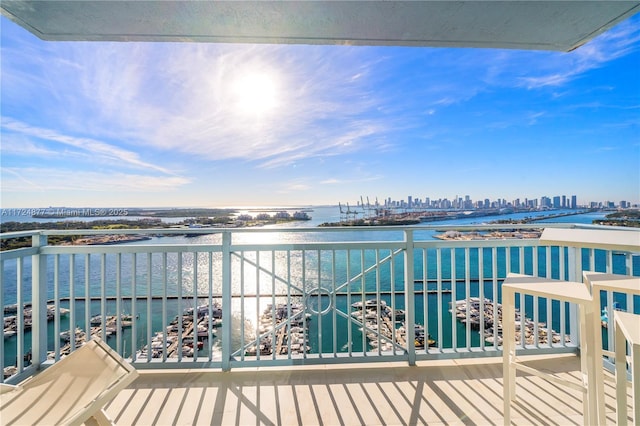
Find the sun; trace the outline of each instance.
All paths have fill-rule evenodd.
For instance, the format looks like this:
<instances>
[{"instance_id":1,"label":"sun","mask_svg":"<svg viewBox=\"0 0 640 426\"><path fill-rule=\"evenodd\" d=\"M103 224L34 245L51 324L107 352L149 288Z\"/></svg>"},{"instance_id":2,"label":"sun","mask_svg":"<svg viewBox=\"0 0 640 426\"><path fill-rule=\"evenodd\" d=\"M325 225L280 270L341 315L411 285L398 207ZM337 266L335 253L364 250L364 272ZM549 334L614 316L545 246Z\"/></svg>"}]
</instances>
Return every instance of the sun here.
<instances>
[{"instance_id":1,"label":"sun","mask_svg":"<svg viewBox=\"0 0 640 426\"><path fill-rule=\"evenodd\" d=\"M263 114L274 110L278 105L278 96L277 79L271 74L264 72L256 72L254 73L247 73L239 76L232 85L232 94L235 106L239 112L249 114Z\"/></svg>"}]
</instances>

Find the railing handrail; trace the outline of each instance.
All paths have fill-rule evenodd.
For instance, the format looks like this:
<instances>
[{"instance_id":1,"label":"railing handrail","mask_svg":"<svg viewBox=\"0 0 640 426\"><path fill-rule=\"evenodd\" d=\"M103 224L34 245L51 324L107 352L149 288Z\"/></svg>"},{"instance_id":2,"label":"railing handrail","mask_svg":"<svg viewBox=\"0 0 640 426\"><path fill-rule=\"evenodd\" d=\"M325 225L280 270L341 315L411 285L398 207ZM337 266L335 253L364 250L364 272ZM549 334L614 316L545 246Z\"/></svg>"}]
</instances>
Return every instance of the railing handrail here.
<instances>
[{"instance_id":1,"label":"railing handrail","mask_svg":"<svg viewBox=\"0 0 640 426\"><path fill-rule=\"evenodd\" d=\"M385 232L392 231L401 233L406 230L419 231L444 231L448 230L461 231L513 229L537 229L551 227L556 228L597 227L609 229L614 228L629 230L634 228L608 227L601 225L585 225L569 223L554 223L534 222L527 224L479 224L459 225L455 224L437 225L414 225L380 226L299 227L274 227L270 226L256 227L232 227L190 228L186 227L180 228L108 229L41 229L25 231L19 231L0 233L0 239L28 237L36 235L52 236L95 235L140 234L138 235L173 234L180 235L185 233L197 235L232 233L330 233L369 232Z\"/></svg>"}]
</instances>

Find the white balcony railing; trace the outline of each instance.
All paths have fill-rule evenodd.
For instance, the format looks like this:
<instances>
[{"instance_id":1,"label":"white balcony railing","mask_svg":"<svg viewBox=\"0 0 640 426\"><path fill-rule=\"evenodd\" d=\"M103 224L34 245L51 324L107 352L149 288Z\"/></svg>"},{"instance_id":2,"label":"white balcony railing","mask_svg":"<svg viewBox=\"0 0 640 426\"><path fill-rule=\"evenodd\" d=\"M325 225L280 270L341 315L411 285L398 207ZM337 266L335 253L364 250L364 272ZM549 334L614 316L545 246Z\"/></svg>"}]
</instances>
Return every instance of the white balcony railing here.
<instances>
[{"instance_id":1,"label":"white balcony railing","mask_svg":"<svg viewBox=\"0 0 640 426\"><path fill-rule=\"evenodd\" d=\"M124 230L117 233L154 237L151 241L112 245L48 245L52 235L103 235L115 231L41 231L1 234L2 241L22 237L32 238L32 247L0 252L0 305L5 307L5 337L0 343L0 362L8 382L14 382L32 373L43 361L56 360L81 344L82 336L100 336L138 368L186 368L209 367L225 369L253 366L386 361L414 361L458 357L501 356L500 304L502 279L510 272L581 281L581 270L640 275L640 256L626 251L541 245L538 239L435 240L432 235L440 226L390 228L228 229L188 231L198 238L183 238L184 230ZM549 300L521 300L523 316L530 319L529 338L523 337L520 345L522 352L559 352L576 350L574 311L570 306ZM614 304L632 312L640 308L638 300L612 295L606 298L610 315ZM485 231L505 226L473 227ZM61 336L69 335L68 344Z\"/></svg>"}]
</instances>

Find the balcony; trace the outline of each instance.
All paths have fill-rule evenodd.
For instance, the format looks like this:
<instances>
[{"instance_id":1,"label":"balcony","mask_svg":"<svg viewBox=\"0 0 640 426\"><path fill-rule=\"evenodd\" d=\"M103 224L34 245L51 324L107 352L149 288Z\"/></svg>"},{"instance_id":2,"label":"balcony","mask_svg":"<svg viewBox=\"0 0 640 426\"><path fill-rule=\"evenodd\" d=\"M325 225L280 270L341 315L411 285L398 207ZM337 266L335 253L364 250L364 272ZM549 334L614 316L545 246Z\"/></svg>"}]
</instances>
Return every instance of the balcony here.
<instances>
[{"instance_id":1,"label":"balcony","mask_svg":"<svg viewBox=\"0 0 640 426\"><path fill-rule=\"evenodd\" d=\"M337 424L503 424L502 363L498 357L418 362L416 366L409 366L405 363L364 364L291 368L252 369L225 373L217 371L146 371L107 406L106 412L118 424L302 424L306 425ZM554 385L533 375L518 378L519 401L512 407L513 424L583 424L581 393ZM575 355L567 354L559 360L535 362L533 366L558 373L562 378L578 379L580 371L579 360ZM615 424L615 387L609 374L605 386L607 423Z\"/></svg>"},{"instance_id":2,"label":"balcony","mask_svg":"<svg viewBox=\"0 0 640 426\"><path fill-rule=\"evenodd\" d=\"M583 270L640 276L639 231L584 226L557 244L534 238L433 239L444 228L428 227L269 229L219 229L167 230L118 230L119 235L140 236L139 241L126 244L51 245L56 236L99 237L115 231L39 231L3 234L1 239L30 238L33 246L0 252L0 304L5 306L5 337L0 344L5 383L16 383L77 348L87 336L100 336L143 373L139 379L109 405L106 411L123 424L142 421L222 423L392 423L451 422L498 423L502 417L501 282L509 272L580 281ZM519 303L522 332L518 354L533 357L553 353L563 361L538 360L542 368L577 378L579 371L576 313L572 305L544 299L522 298ZM515 409L514 418L527 423L569 423L581 421L581 395L527 376L521 385L530 398ZM616 308L639 313L640 301L631 296L614 293L603 296L603 322ZM613 382L605 385L608 419L615 420ZM562 238L568 225L544 225ZM481 233L496 232L505 225L473 227ZM613 334L603 330L605 347L613 348ZM608 241L590 238L592 231L606 233ZM521 225L520 236L527 234L532 225Z\"/></svg>"}]
</instances>

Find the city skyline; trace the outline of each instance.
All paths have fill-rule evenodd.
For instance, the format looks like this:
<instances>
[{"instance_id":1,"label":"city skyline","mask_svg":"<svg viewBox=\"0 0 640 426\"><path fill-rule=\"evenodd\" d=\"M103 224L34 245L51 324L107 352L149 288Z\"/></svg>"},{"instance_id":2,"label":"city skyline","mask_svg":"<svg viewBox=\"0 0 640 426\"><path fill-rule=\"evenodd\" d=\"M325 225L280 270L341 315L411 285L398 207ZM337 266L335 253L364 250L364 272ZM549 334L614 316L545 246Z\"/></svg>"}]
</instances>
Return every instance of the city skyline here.
<instances>
[{"instance_id":1,"label":"city skyline","mask_svg":"<svg viewBox=\"0 0 640 426\"><path fill-rule=\"evenodd\" d=\"M510 208L529 209L543 208L566 209L589 208L636 208L640 205L626 200L594 200L579 204L577 194L567 195L542 196L533 198L529 197L519 197L509 200L502 198L492 199L482 197L475 199L469 195L440 198L435 199L428 196L421 197L410 195L400 199L395 199L388 197L382 199L361 196L355 203L349 201L340 203L345 209L349 208L348 203L355 206L405 208L436 208L445 209L449 208L460 209L491 209Z\"/></svg>"},{"instance_id":2,"label":"city skyline","mask_svg":"<svg viewBox=\"0 0 640 426\"><path fill-rule=\"evenodd\" d=\"M538 199L551 189L559 194L576 195L579 206L593 201L640 204L640 78L640 15L636 15L570 53L488 49L170 43L44 42L4 17L0 18L1 101L0 146L2 207L91 206L179 207L337 205L363 195L386 194L396 200L413 193L415 197L450 198L463 192L477 198L514 200L528 194Z\"/></svg>"}]
</instances>

